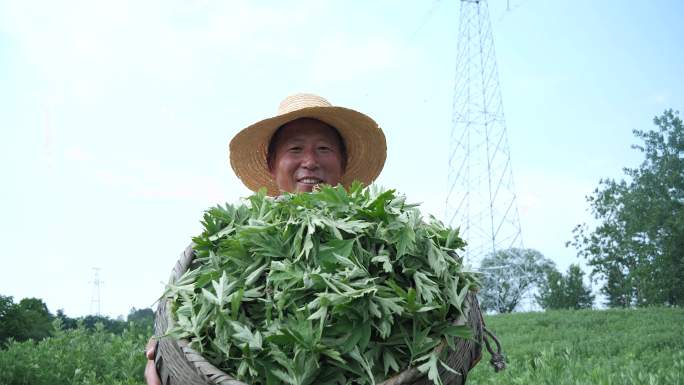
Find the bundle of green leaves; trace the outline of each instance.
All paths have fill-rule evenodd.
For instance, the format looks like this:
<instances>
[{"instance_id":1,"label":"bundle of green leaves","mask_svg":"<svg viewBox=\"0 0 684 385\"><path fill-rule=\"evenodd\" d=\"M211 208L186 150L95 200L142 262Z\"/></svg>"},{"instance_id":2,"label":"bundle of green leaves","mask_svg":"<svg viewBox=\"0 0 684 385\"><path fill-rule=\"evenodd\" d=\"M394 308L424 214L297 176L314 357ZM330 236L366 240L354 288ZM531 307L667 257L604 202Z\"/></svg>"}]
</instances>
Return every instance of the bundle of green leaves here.
<instances>
[{"instance_id":1,"label":"bundle of green leaves","mask_svg":"<svg viewBox=\"0 0 684 385\"><path fill-rule=\"evenodd\" d=\"M416 367L437 384L441 383L438 373L448 346L455 348L454 337L468 338L472 331L466 326L455 326L453 321L463 313L466 293L477 285L476 276L463 270L455 252L465 246L456 229L447 228L432 217L424 221L416 205L407 204L404 197L393 191L355 184L348 189L325 186L312 193L286 194L274 199L259 193L248 198L243 204L219 206L208 210L203 217L204 232L194 239L196 256L190 268L166 289L175 318L168 335L185 339L210 362L227 373L250 385L293 384L374 384L410 367Z\"/></svg>"}]
</instances>

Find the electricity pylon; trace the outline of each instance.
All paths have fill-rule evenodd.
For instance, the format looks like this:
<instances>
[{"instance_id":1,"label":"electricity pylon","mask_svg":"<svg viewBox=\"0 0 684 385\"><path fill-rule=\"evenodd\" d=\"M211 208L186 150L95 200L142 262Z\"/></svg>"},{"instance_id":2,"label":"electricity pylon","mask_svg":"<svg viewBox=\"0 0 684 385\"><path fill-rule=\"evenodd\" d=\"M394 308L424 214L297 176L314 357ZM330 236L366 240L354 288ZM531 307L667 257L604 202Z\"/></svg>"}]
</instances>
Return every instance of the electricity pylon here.
<instances>
[{"instance_id":1,"label":"electricity pylon","mask_svg":"<svg viewBox=\"0 0 684 385\"><path fill-rule=\"evenodd\" d=\"M507 136L491 26L486 0L461 0L453 106L446 205L446 222L453 227L461 227L461 237L466 241L465 262L471 266L478 266L481 259L491 253L507 248L523 246Z\"/></svg>"},{"instance_id":2,"label":"electricity pylon","mask_svg":"<svg viewBox=\"0 0 684 385\"><path fill-rule=\"evenodd\" d=\"M100 280L99 275L100 268L93 268L94 272L94 279L90 282L93 284L92 291L90 311L90 315L94 313L99 316L101 315L101 306L100 289L100 285L104 282Z\"/></svg>"}]
</instances>

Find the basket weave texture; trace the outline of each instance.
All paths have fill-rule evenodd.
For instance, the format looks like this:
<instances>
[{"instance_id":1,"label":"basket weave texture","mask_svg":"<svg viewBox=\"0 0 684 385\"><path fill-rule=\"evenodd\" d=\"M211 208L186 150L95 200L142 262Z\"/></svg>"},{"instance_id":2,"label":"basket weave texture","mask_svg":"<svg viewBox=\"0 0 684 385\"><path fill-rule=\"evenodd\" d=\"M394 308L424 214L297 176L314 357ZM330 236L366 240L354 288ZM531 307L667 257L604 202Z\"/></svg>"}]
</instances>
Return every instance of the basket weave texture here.
<instances>
[{"instance_id":1,"label":"basket weave texture","mask_svg":"<svg viewBox=\"0 0 684 385\"><path fill-rule=\"evenodd\" d=\"M182 339L178 340L168 337L161 337L158 343L155 364L163 385L249 385L233 378L204 359L201 354L190 347L188 341ZM469 292L466 297L464 309L464 316L460 316L455 323L459 325L469 325L473 332L473 340L455 338L456 350L448 350L446 364L460 374L455 374L440 367L440 376L445 385L464 385L467 374L479 361L482 355L483 327L482 315L475 293ZM415 368L410 368L382 382L377 385L428 385L433 382ZM155 317L155 335L162 336L173 322L168 298L161 298ZM190 266L194 257L194 252L191 243L181 255L174 268L171 277L172 282L176 281Z\"/></svg>"}]
</instances>

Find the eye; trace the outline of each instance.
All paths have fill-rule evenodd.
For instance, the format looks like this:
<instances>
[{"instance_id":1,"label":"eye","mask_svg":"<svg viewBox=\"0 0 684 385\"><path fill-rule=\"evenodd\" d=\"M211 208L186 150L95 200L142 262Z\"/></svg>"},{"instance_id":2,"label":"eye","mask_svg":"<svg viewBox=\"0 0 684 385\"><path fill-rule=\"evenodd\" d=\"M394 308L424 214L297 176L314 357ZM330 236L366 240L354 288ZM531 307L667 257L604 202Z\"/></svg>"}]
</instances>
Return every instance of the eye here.
<instances>
[{"instance_id":1,"label":"eye","mask_svg":"<svg viewBox=\"0 0 684 385\"><path fill-rule=\"evenodd\" d=\"M319 145L318 150L321 152L328 152L332 151L332 148L328 146L324 145L320 146Z\"/></svg>"},{"instance_id":2,"label":"eye","mask_svg":"<svg viewBox=\"0 0 684 385\"><path fill-rule=\"evenodd\" d=\"M292 146L288 148L288 152L296 153L301 152L301 147L299 146Z\"/></svg>"}]
</instances>

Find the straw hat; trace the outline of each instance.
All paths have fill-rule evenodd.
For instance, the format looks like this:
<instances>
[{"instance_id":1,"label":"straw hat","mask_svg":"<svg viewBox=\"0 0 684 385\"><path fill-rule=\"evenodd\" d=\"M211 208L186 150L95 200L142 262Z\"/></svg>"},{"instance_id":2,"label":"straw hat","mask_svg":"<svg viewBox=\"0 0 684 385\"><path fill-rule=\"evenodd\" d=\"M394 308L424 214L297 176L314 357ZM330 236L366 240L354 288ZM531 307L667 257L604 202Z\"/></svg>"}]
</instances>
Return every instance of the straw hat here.
<instances>
[{"instance_id":1,"label":"straw hat","mask_svg":"<svg viewBox=\"0 0 684 385\"><path fill-rule=\"evenodd\" d=\"M269 142L277 129L287 123L300 118L312 118L323 122L337 129L345 143L347 154L347 164L341 182L344 186L348 186L355 180L368 184L374 181L382 170L386 157L386 143L384 134L375 121L363 113L343 107L333 106L324 98L311 94L297 94L287 97L281 102L276 116L258 122L247 127L234 136L229 145L230 163L235 173L250 190L256 191L265 186L269 195L274 196L281 193L272 179L267 164L267 154Z\"/></svg>"}]
</instances>

